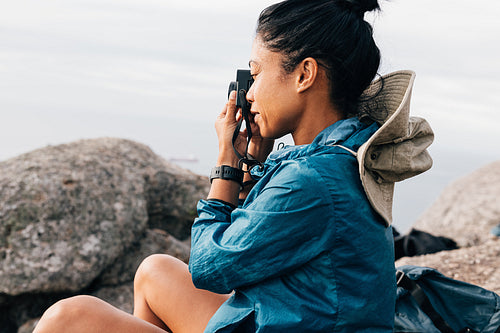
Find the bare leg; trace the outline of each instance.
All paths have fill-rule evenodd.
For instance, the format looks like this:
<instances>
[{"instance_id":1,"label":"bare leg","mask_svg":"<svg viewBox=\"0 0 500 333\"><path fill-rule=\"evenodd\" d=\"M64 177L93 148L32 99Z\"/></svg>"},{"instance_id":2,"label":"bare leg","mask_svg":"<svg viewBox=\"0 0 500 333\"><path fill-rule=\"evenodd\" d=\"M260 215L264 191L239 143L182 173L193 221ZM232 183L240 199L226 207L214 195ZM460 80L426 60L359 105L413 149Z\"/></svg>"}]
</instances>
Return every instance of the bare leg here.
<instances>
[{"instance_id":1,"label":"bare leg","mask_svg":"<svg viewBox=\"0 0 500 333\"><path fill-rule=\"evenodd\" d=\"M111 332L124 333L130 332L159 333L164 333L167 326L175 333L192 332L203 332L209 320L229 295L221 295L198 289L194 287L186 264L179 260L166 255L153 255L144 260L137 271L134 283L134 316L118 309L99 299L89 296L78 296L59 301L46 311L35 329L34 333L81 332L90 333Z\"/></svg>"},{"instance_id":2,"label":"bare leg","mask_svg":"<svg viewBox=\"0 0 500 333\"><path fill-rule=\"evenodd\" d=\"M144 260L137 271L134 283L134 315L165 329L170 328L174 333L191 332L203 332L209 320L221 305L228 299L230 295L220 295L205 290L197 289L193 284L187 265L176 258L166 255L152 255Z\"/></svg>"},{"instance_id":3,"label":"bare leg","mask_svg":"<svg viewBox=\"0 0 500 333\"><path fill-rule=\"evenodd\" d=\"M97 298L90 296L76 296L58 302L48 309L44 314L35 328L34 333L54 333L59 332L86 333L124 332L165 333L165 331L152 324L140 319L120 310Z\"/></svg>"}]
</instances>

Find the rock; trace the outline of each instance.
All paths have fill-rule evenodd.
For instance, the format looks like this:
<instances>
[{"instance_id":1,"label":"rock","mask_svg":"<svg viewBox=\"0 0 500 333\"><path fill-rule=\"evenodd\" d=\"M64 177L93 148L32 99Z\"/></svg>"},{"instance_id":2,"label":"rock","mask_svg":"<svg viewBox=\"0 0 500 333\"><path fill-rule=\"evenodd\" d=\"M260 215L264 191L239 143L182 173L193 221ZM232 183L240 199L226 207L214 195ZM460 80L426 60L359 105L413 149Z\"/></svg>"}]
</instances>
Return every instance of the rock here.
<instances>
[{"instance_id":1,"label":"rock","mask_svg":"<svg viewBox=\"0 0 500 333\"><path fill-rule=\"evenodd\" d=\"M5 297L4 303L0 304L0 333L6 333L17 332L18 327L25 323L33 318L39 318L44 310L62 298L66 298L75 295L68 293L64 293L62 294L25 294L18 296Z\"/></svg>"},{"instance_id":2,"label":"rock","mask_svg":"<svg viewBox=\"0 0 500 333\"><path fill-rule=\"evenodd\" d=\"M186 240L191 235L191 228L193 221L197 215L196 205L199 200L206 197L209 189L209 182L207 177L202 177L182 169L177 170L175 174L167 168L163 171L159 171L147 176L146 189L146 195L148 214L149 217L148 224L151 229L157 228L165 230L174 237L180 240Z\"/></svg>"},{"instance_id":3,"label":"rock","mask_svg":"<svg viewBox=\"0 0 500 333\"><path fill-rule=\"evenodd\" d=\"M92 294L92 295L97 297L103 300L119 309L131 314L133 311L133 282L129 282L124 284L112 287L103 288Z\"/></svg>"},{"instance_id":4,"label":"rock","mask_svg":"<svg viewBox=\"0 0 500 333\"><path fill-rule=\"evenodd\" d=\"M164 231L157 229L153 230L147 230L145 236L141 239L140 243L127 250L126 255L118 259L116 262L103 272L95 283L102 286L108 286L119 285L133 280L136 271L141 262L150 255L158 253L168 254L182 260L187 263L189 259L189 254L190 248L187 244L176 239Z\"/></svg>"},{"instance_id":5,"label":"rock","mask_svg":"<svg viewBox=\"0 0 500 333\"><path fill-rule=\"evenodd\" d=\"M490 230L500 222L500 160L479 169L447 186L433 205L418 219L413 227L422 230L454 239L461 247L483 244L490 236Z\"/></svg>"},{"instance_id":6,"label":"rock","mask_svg":"<svg viewBox=\"0 0 500 333\"><path fill-rule=\"evenodd\" d=\"M407 257L399 259L396 263L396 266L409 265L425 266L435 268L445 275L452 278L477 285L500 294L500 238L491 237L480 245L450 251L446 251L415 257Z\"/></svg>"},{"instance_id":7,"label":"rock","mask_svg":"<svg viewBox=\"0 0 500 333\"><path fill-rule=\"evenodd\" d=\"M199 176L165 161L145 146L128 140L105 138L79 141L73 143L40 149L0 163L0 294L15 295L30 293L50 293L78 291L88 286L106 269L120 258L147 233L149 212L153 222L160 217L167 219L163 226L173 228L176 233L185 237L187 225L191 225L197 201L207 193L209 184L205 177ZM176 223L185 223L180 228Z\"/></svg>"},{"instance_id":8,"label":"rock","mask_svg":"<svg viewBox=\"0 0 500 333\"><path fill-rule=\"evenodd\" d=\"M19 328L17 332L18 333L32 333L37 324L39 320L39 318L35 318L37 319L32 319L27 322L20 327Z\"/></svg>"},{"instance_id":9,"label":"rock","mask_svg":"<svg viewBox=\"0 0 500 333\"><path fill-rule=\"evenodd\" d=\"M447 186L436 201L421 217L413 227L436 235L448 237L456 241L461 248L456 250L441 252L422 256L402 258L396 262L397 266L408 264L431 267L437 269L444 274L455 279L478 285L500 294L500 239L491 235L490 230L500 222L500 161L485 166Z\"/></svg>"},{"instance_id":10,"label":"rock","mask_svg":"<svg viewBox=\"0 0 500 333\"><path fill-rule=\"evenodd\" d=\"M1 259L0 280L0 292L15 295L31 292L56 292L69 289L78 290L86 286L123 252L124 248L134 240L147 227L147 216L144 178L133 169L145 164L142 156L134 155L129 146L120 144L112 139L98 142L92 141L81 141L75 144L44 148L9 160L0 164L0 217L1 221L0 242Z\"/></svg>"},{"instance_id":11,"label":"rock","mask_svg":"<svg viewBox=\"0 0 500 333\"><path fill-rule=\"evenodd\" d=\"M0 163L0 332L16 332L18 327L32 318L39 317L46 308L60 299L79 294L93 294L128 312L132 312L133 298L133 277L137 267L144 258L153 253L168 253L187 262L189 255L189 233L196 211L196 203L208 193L209 180L165 161L144 145L127 140L102 138L43 148ZM20 330L31 331L33 322L28 322Z\"/></svg>"}]
</instances>

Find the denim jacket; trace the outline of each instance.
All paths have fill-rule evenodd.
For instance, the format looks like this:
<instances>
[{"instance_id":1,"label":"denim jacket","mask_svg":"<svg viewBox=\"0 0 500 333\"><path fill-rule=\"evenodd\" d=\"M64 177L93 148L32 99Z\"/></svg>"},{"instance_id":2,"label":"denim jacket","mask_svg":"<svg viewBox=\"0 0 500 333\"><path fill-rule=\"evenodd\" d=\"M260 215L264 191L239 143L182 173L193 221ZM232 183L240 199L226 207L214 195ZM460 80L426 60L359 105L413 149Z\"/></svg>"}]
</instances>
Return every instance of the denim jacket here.
<instances>
[{"instance_id":1,"label":"denim jacket","mask_svg":"<svg viewBox=\"0 0 500 333\"><path fill-rule=\"evenodd\" d=\"M241 206L235 209L218 201L201 200L198 205L198 217L192 226L192 245L189 267L195 286L217 293L234 293L219 309L211 319L204 332L392 332L395 304L395 275L392 231L370 205L360 182L357 160L346 148L355 152L378 128L377 124L365 125L353 117L335 123L321 132L311 144L287 147L272 153L261 170L253 170L252 175L259 180Z\"/></svg>"}]
</instances>

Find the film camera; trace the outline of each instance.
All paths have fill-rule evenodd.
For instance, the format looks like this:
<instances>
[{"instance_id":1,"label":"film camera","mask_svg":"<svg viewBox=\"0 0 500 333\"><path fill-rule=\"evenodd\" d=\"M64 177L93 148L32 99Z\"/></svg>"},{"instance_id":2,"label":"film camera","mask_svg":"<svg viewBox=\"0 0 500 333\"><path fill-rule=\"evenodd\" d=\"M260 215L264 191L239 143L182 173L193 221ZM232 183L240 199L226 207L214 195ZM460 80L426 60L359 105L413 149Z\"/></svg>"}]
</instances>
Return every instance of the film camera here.
<instances>
[{"instance_id":1,"label":"film camera","mask_svg":"<svg viewBox=\"0 0 500 333\"><path fill-rule=\"evenodd\" d=\"M229 86L228 93L228 97L232 90L237 90L237 97L236 104L237 108L242 108L242 112L248 111L250 109L250 105L246 99L246 93L250 88L253 82L253 78L250 74L250 70L246 70L238 69L236 76L236 81L232 81ZM244 93L240 93L243 89Z\"/></svg>"},{"instance_id":2,"label":"film camera","mask_svg":"<svg viewBox=\"0 0 500 333\"><path fill-rule=\"evenodd\" d=\"M234 150L239 159L239 164L247 164L250 168L256 165L260 165L260 163L248 153L249 142L252 137L249 115L251 105L246 98L246 94L254 81L250 74L250 70L237 70L236 80L230 83L228 91L228 96L235 89L237 93L236 107L241 109L241 117L234 132L232 141ZM247 145L243 155L238 152L234 145L237 137L244 121L247 132Z\"/></svg>"}]
</instances>

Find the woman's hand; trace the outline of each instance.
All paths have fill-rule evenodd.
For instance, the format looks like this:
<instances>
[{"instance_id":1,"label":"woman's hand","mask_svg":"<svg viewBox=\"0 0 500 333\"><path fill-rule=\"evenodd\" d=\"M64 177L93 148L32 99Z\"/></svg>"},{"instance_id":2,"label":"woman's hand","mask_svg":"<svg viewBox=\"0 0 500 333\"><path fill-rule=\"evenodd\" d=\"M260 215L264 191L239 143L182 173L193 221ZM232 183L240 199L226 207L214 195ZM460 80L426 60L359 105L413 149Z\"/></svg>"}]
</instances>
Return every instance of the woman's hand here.
<instances>
[{"instance_id":1,"label":"woman's hand","mask_svg":"<svg viewBox=\"0 0 500 333\"><path fill-rule=\"evenodd\" d=\"M242 116L240 112L237 112L236 105L236 91L232 91L226 104L217 119L215 125L218 137L219 145L219 154L218 163L234 166L234 162L238 163L238 159L233 149L233 144L232 139L238 122ZM252 135L248 150L248 153L260 162L264 162L267 157L273 148L274 140L261 137L259 127L255 123L251 114L249 118ZM243 156L247 145L247 130L245 129L239 133L239 134L234 144L234 148Z\"/></svg>"},{"instance_id":2,"label":"woman's hand","mask_svg":"<svg viewBox=\"0 0 500 333\"><path fill-rule=\"evenodd\" d=\"M236 109L236 91L232 91L227 102L222 111L217 118L215 125L218 138L219 148L219 153L217 161L217 165L228 165L234 167L239 167L239 160L233 148L233 135L238 123L242 116ZM261 136L259 128L255 123L251 114L249 120L252 133L252 137L248 147L248 153L260 162L264 162L274 146L274 139L266 139ZM238 187L235 187L236 183L216 180L214 180L209 194L209 198L214 198L230 202L234 204L237 197ZM234 143L234 148L243 156L248 142L246 128L237 135L237 137ZM253 185L245 187L239 194L239 199L245 199ZM245 182L251 180L249 173L245 173L243 181ZM242 167L246 171L245 166Z\"/></svg>"},{"instance_id":3,"label":"woman's hand","mask_svg":"<svg viewBox=\"0 0 500 333\"><path fill-rule=\"evenodd\" d=\"M215 126L218 138L219 148L219 154L217 162L218 165L228 165L234 167L238 167L238 158L233 149L232 141L233 135L238 123L236 104L236 91L232 91L227 102L222 111L216 119ZM241 139L241 134L235 143L235 147L238 147L242 145ZM246 141L243 137L244 145L246 145Z\"/></svg>"}]
</instances>

